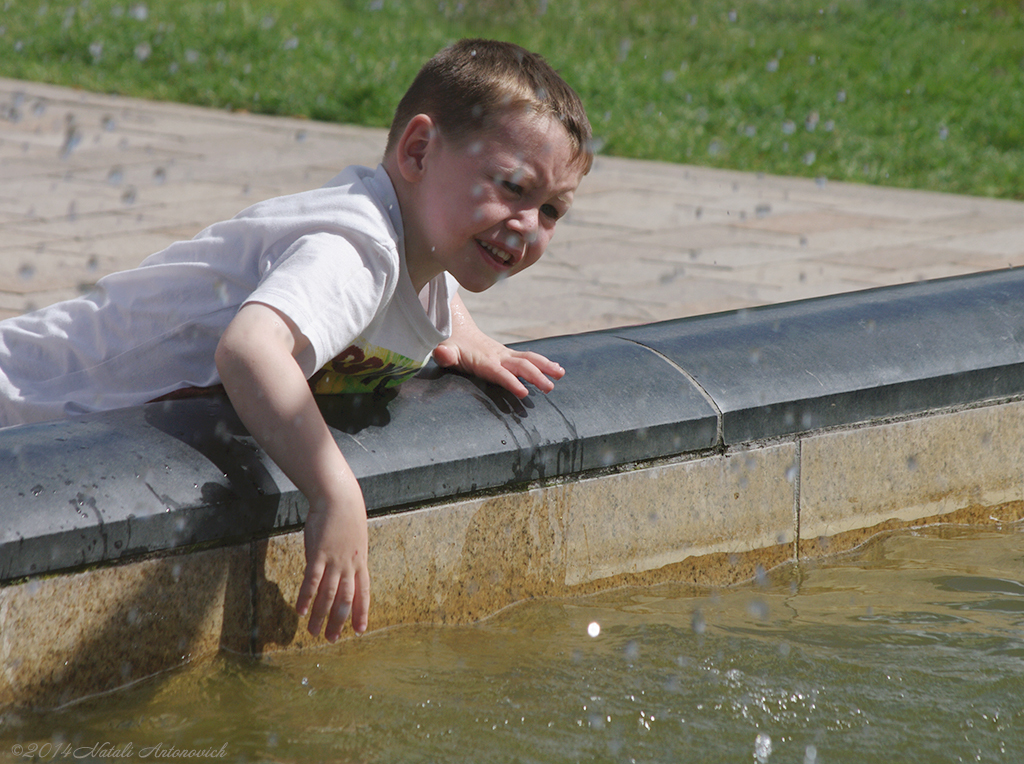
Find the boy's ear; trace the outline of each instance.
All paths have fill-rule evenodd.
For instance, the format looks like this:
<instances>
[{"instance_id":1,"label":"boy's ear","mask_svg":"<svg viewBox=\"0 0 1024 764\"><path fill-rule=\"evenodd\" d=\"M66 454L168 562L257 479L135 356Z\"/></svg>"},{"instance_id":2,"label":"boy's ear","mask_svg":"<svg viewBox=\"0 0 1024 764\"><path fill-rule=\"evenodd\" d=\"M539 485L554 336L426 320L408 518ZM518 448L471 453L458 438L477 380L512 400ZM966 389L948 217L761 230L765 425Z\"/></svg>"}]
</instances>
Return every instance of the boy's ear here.
<instances>
[{"instance_id":1,"label":"boy's ear","mask_svg":"<svg viewBox=\"0 0 1024 764\"><path fill-rule=\"evenodd\" d=\"M431 117L425 114L418 114L412 118L406 126L396 148L396 158L399 170L405 180L409 182L416 182L421 178L425 170L427 156L434 144L439 139L435 123Z\"/></svg>"}]
</instances>

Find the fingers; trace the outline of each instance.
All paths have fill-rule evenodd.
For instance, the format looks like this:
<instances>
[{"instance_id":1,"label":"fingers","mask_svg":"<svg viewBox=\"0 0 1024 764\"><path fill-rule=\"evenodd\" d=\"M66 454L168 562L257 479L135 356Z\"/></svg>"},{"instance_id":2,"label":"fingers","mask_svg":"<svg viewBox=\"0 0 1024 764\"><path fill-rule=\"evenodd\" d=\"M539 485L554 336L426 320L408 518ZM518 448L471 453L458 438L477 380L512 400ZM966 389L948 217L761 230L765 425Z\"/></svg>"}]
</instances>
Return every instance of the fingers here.
<instances>
[{"instance_id":1,"label":"fingers","mask_svg":"<svg viewBox=\"0 0 1024 764\"><path fill-rule=\"evenodd\" d=\"M368 623L368 616L370 600L370 582L368 572L363 575L357 576L353 601L352 604L352 622L353 628L356 633L361 635L366 631Z\"/></svg>"},{"instance_id":2,"label":"fingers","mask_svg":"<svg viewBox=\"0 0 1024 764\"><path fill-rule=\"evenodd\" d=\"M346 621L351 617L353 629L358 634L365 632L367 627L370 597L370 585L368 572L364 569L343 575L329 571L321 572L314 566L308 566L305 578L301 586L296 608L300 616L309 615L307 631L315 637L323 630L325 638L332 643L339 639Z\"/></svg>"},{"instance_id":3,"label":"fingers","mask_svg":"<svg viewBox=\"0 0 1024 764\"><path fill-rule=\"evenodd\" d=\"M345 623L348 619L352 609L352 603L355 587L354 579L350 576L341 579L329 611L325 636L328 641L334 643L339 639Z\"/></svg>"},{"instance_id":4,"label":"fingers","mask_svg":"<svg viewBox=\"0 0 1024 764\"><path fill-rule=\"evenodd\" d=\"M433 350L433 357L436 363L442 367L450 367L459 364L459 354L456 349L445 343L442 343Z\"/></svg>"},{"instance_id":5,"label":"fingers","mask_svg":"<svg viewBox=\"0 0 1024 764\"><path fill-rule=\"evenodd\" d=\"M547 393L554 389L554 380L561 379L566 372L559 365L536 353L528 352L514 353L503 361L503 367L515 376L525 380L542 392ZM522 398L517 391L509 387L510 391Z\"/></svg>"}]
</instances>

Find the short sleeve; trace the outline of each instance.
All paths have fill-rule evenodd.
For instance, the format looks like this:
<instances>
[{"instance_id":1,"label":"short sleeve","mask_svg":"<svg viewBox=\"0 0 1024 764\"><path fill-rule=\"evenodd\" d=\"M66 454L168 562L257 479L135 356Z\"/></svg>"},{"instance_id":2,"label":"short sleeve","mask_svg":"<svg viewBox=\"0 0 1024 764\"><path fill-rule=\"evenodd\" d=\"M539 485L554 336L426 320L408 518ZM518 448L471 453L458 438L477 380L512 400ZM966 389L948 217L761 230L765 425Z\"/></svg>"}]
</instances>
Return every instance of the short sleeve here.
<instances>
[{"instance_id":1,"label":"short sleeve","mask_svg":"<svg viewBox=\"0 0 1024 764\"><path fill-rule=\"evenodd\" d=\"M276 261L244 303L257 302L268 305L286 315L310 342L313 351L312 358L300 358L299 362L307 378L350 344L367 329L393 294L399 271L398 253L375 240L357 234L343 235L319 231L300 237Z\"/></svg>"}]
</instances>

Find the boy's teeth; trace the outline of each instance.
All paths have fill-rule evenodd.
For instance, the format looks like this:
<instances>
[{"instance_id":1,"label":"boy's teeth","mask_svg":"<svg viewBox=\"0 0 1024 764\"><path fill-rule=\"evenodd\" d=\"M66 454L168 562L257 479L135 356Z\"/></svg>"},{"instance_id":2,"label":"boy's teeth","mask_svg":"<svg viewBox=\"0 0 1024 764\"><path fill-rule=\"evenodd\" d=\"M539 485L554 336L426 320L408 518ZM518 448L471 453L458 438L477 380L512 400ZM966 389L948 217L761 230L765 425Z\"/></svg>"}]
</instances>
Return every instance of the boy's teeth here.
<instances>
[{"instance_id":1,"label":"boy's teeth","mask_svg":"<svg viewBox=\"0 0 1024 764\"><path fill-rule=\"evenodd\" d=\"M511 260L511 256L507 253L485 242L481 242L482 246L488 251L503 262L507 263Z\"/></svg>"}]
</instances>

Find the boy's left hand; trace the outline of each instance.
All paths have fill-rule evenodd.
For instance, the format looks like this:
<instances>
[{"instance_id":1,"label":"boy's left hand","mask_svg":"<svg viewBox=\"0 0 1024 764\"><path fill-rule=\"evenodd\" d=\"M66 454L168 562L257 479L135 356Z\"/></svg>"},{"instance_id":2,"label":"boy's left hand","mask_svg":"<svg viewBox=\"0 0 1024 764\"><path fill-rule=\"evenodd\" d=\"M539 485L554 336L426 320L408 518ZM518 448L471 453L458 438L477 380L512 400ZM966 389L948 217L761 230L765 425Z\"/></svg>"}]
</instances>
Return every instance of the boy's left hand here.
<instances>
[{"instance_id":1,"label":"boy's left hand","mask_svg":"<svg viewBox=\"0 0 1024 764\"><path fill-rule=\"evenodd\" d=\"M514 351L482 332L476 325L458 294L451 300L452 322L452 333L450 338L436 347L433 353L434 360L441 366L455 368L501 386L521 399L528 395L528 389L520 382L520 378L546 393L554 389L554 380L561 379L565 373L562 367L538 353L527 351Z\"/></svg>"},{"instance_id":2,"label":"boy's left hand","mask_svg":"<svg viewBox=\"0 0 1024 764\"><path fill-rule=\"evenodd\" d=\"M527 351L514 351L479 331L477 337L456 339L455 335L434 349L433 357L440 366L455 368L501 386L520 398L528 396L528 389L520 382L520 378L527 381L543 392L550 392L554 387L554 380L561 379L565 373L561 367L540 354Z\"/></svg>"}]
</instances>

